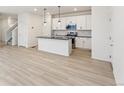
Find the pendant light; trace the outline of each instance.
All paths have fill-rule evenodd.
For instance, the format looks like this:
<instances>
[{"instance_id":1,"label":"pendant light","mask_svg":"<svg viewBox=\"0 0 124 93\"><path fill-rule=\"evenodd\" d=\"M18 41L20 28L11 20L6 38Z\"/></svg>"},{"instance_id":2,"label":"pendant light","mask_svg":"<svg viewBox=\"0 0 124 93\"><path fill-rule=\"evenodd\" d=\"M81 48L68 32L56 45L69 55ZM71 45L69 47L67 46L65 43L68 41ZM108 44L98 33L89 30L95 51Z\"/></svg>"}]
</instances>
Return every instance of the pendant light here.
<instances>
[{"instance_id":1,"label":"pendant light","mask_svg":"<svg viewBox=\"0 0 124 93\"><path fill-rule=\"evenodd\" d=\"M47 23L46 20L46 10L48 9L44 8L44 25L45 27Z\"/></svg>"},{"instance_id":2,"label":"pendant light","mask_svg":"<svg viewBox=\"0 0 124 93\"><path fill-rule=\"evenodd\" d=\"M59 19L58 20L58 24L62 23L61 22L60 17L60 7L62 6L58 6L58 15Z\"/></svg>"}]
</instances>

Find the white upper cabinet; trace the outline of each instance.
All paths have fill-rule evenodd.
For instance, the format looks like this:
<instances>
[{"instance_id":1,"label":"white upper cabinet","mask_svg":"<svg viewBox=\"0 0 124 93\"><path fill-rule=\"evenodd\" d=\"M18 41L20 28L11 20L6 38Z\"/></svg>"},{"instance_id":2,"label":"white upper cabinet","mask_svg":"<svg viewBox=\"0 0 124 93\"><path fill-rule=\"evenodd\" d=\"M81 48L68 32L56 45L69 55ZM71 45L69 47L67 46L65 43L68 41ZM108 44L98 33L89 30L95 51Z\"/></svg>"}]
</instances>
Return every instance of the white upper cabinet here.
<instances>
[{"instance_id":1,"label":"white upper cabinet","mask_svg":"<svg viewBox=\"0 0 124 93\"><path fill-rule=\"evenodd\" d=\"M77 25L77 29L80 30L86 30L86 16L78 16L76 17L77 19L77 23L76 21Z\"/></svg>"},{"instance_id":2,"label":"white upper cabinet","mask_svg":"<svg viewBox=\"0 0 124 93\"><path fill-rule=\"evenodd\" d=\"M76 17L74 16L70 17L66 17L66 25L70 24L68 23L72 23L76 24L77 22L76 21Z\"/></svg>"},{"instance_id":3,"label":"white upper cabinet","mask_svg":"<svg viewBox=\"0 0 124 93\"><path fill-rule=\"evenodd\" d=\"M57 18L53 18L52 21L52 29L55 30L66 30L66 18L62 17L64 18L60 18L61 22L62 23L58 24L58 20L60 19Z\"/></svg>"},{"instance_id":4,"label":"white upper cabinet","mask_svg":"<svg viewBox=\"0 0 124 93\"><path fill-rule=\"evenodd\" d=\"M58 26L58 18L53 18L52 27L53 30L66 30L66 26L70 23L78 24L77 25L77 30L91 30L91 15L80 15L82 16L78 16L64 17L60 18L61 22L60 26L59 24Z\"/></svg>"},{"instance_id":5,"label":"white upper cabinet","mask_svg":"<svg viewBox=\"0 0 124 93\"><path fill-rule=\"evenodd\" d=\"M91 15L84 15L80 16L77 16L77 29L80 30L91 30Z\"/></svg>"}]
</instances>

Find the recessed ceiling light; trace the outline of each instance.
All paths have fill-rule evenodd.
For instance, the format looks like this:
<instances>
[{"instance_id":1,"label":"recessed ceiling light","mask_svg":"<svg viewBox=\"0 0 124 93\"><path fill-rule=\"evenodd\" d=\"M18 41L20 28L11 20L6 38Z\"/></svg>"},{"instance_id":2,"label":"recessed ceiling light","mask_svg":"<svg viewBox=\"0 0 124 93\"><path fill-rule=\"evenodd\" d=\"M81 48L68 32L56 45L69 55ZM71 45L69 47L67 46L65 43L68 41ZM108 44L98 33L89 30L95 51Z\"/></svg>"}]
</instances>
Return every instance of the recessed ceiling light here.
<instances>
[{"instance_id":1,"label":"recessed ceiling light","mask_svg":"<svg viewBox=\"0 0 124 93\"><path fill-rule=\"evenodd\" d=\"M74 11L77 11L77 8L74 8Z\"/></svg>"},{"instance_id":2,"label":"recessed ceiling light","mask_svg":"<svg viewBox=\"0 0 124 93\"><path fill-rule=\"evenodd\" d=\"M38 11L38 9L36 8L34 8L34 11Z\"/></svg>"}]
</instances>

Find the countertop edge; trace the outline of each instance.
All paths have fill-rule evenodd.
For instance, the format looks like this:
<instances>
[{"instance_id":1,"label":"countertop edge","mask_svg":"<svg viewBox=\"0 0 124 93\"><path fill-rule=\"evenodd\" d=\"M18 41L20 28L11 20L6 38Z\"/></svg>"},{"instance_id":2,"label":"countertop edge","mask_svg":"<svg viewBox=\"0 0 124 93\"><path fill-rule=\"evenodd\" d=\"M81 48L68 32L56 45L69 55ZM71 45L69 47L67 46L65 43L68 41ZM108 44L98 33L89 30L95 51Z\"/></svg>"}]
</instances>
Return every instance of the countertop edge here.
<instances>
[{"instance_id":1,"label":"countertop edge","mask_svg":"<svg viewBox=\"0 0 124 93\"><path fill-rule=\"evenodd\" d=\"M39 38L50 39L62 40L70 40L70 38L58 38L46 37L36 37Z\"/></svg>"}]
</instances>

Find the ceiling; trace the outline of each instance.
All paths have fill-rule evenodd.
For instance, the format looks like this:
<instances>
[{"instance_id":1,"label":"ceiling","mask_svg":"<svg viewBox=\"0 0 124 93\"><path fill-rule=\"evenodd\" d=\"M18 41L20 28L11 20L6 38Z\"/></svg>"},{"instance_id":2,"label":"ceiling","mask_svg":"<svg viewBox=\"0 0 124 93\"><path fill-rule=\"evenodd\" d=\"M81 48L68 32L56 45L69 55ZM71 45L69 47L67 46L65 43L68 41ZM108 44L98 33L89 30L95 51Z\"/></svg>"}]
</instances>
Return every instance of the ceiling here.
<instances>
[{"instance_id":1,"label":"ceiling","mask_svg":"<svg viewBox=\"0 0 124 93\"><path fill-rule=\"evenodd\" d=\"M27 13L32 13L40 15L44 14L43 13L43 9L46 8L47 9L47 13L48 12L51 14L57 14L58 12L58 7L56 6L0 6L0 14L12 14ZM91 7L89 6L61 6L61 13L68 13L72 12L70 13L75 12L74 9L75 8L78 10L76 12L82 11L91 10ZM34 11L35 8L37 8L37 11Z\"/></svg>"}]
</instances>

